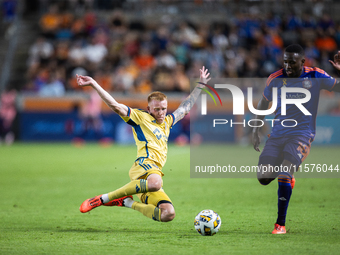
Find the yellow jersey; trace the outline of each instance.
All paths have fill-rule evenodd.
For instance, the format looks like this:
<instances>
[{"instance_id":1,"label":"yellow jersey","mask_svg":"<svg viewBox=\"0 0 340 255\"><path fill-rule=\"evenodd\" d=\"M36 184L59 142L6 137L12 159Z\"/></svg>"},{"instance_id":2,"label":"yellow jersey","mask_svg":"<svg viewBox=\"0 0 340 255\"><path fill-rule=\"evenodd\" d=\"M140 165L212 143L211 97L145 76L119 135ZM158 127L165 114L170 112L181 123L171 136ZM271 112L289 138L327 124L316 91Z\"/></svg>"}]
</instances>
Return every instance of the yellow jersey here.
<instances>
[{"instance_id":1,"label":"yellow jersey","mask_svg":"<svg viewBox=\"0 0 340 255\"><path fill-rule=\"evenodd\" d=\"M132 109L128 107L128 117L122 117L122 119L132 127L133 131L134 138L137 146L137 160L143 158L148 158L158 163L162 167L164 166L167 158L167 153L168 145L167 147L168 138L170 133L170 129L174 122L174 118L173 114L168 114L162 124L158 124L153 116L146 111L137 109Z\"/></svg>"}]
</instances>

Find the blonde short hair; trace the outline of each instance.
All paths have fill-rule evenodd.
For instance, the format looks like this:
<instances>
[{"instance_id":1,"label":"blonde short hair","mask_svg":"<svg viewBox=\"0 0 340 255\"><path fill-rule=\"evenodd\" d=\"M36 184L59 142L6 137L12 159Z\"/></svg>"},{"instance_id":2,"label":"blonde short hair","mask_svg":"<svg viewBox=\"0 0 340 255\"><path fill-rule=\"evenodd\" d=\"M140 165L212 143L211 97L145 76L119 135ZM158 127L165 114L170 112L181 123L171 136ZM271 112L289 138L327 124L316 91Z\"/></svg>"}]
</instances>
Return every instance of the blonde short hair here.
<instances>
[{"instance_id":1,"label":"blonde short hair","mask_svg":"<svg viewBox=\"0 0 340 255\"><path fill-rule=\"evenodd\" d=\"M153 100L161 101L166 100L167 100L167 96L163 93L158 91L154 91L156 92L151 92L153 93L149 94L148 99L148 103L149 103Z\"/></svg>"}]
</instances>

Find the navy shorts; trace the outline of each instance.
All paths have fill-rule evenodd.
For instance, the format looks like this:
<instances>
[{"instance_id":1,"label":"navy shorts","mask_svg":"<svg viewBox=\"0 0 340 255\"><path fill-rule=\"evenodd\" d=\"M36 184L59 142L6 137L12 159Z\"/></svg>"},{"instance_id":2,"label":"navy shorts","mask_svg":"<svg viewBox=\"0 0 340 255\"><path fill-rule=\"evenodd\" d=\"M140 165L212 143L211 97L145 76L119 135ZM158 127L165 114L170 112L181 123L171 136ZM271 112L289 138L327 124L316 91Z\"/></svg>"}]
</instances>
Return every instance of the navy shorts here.
<instances>
[{"instance_id":1,"label":"navy shorts","mask_svg":"<svg viewBox=\"0 0 340 255\"><path fill-rule=\"evenodd\" d=\"M259 159L259 165L266 165L268 164L274 166L280 166L285 159L294 164L297 167L294 169L298 169L299 165L303 162L308 155L310 151L311 144L311 140L309 137L299 136L291 136L287 137L283 137L277 138L270 137L267 141Z\"/></svg>"}]
</instances>

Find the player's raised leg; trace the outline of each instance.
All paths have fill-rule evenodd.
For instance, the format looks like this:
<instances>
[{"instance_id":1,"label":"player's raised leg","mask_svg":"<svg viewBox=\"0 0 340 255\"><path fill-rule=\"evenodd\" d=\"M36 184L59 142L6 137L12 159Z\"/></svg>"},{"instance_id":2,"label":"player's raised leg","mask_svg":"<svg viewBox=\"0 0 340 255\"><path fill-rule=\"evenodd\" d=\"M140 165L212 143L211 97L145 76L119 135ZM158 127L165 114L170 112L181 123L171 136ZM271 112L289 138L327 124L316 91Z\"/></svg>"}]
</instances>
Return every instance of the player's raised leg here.
<instances>
[{"instance_id":1,"label":"player's raised leg","mask_svg":"<svg viewBox=\"0 0 340 255\"><path fill-rule=\"evenodd\" d=\"M157 221L166 222L173 220L175 216L175 212L174 208L170 199L161 187L156 191L152 192L148 192L143 194L137 194L141 201L141 202L130 200L129 202L125 202L125 206L133 209L140 212L145 216L149 218ZM158 188L157 184L162 182L161 176L157 174L152 174L147 177L147 179L156 186L154 188Z\"/></svg>"},{"instance_id":2,"label":"player's raised leg","mask_svg":"<svg viewBox=\"0 0 340 255\"><path fill-rule=\"evenodd\" d=\"M171 202L167 203L160 203L159 205L150 203L146 204L134 201L131 195L136 194L149 193L151 194L158 191L162 188L162 177L158 174L151 174L145 179L141 179L132 181L124 186L112 192L92 198L85 200L80 207L80 211L84 213L88 212L97 207L102 205L111 206L122 206L129 207L142 213L146 216L152 219L159 221L171 221L175 216L175 212L173 206ZM167 200L171 201L164 192L161 192L165 194ZM145 198L146 200L151 196Z\"/></svg>"},{"instance_id":3,"label":"player's raised leg","mask_svg":"<svg viewBox=\"0 0 340 255\"><path fill-rule=\"evenodd\" d=\"M167 222L172 221L175 217L175 211L173 205L170 203L162 203L157 206L153 204L147 204L135 201L132 200L132 203L131 208L142 213L145 216L156 221ZM126 203L125 202L125 206L128 207Z\"/></svg>"},{"instance_id":4,"label":"player's raised leg","mask_svg":"<svg viewBox=\"0 0 340 255\"><path fill-rule=\"evenodd\" d=\"M116 199L125 198L134 194L143 193L150 191L158 191L161 187L161 177L158 175L160 178L160 183L158 179L151 178L150 180L141 179L132 181L120 188L116 190L109 193L85 200L80 207L80 211L83 213L88 212L93 209L99 206L104 205L110 205L109 202L111 201L114 203L120 203Z\"/></svg>"}]
</instances>

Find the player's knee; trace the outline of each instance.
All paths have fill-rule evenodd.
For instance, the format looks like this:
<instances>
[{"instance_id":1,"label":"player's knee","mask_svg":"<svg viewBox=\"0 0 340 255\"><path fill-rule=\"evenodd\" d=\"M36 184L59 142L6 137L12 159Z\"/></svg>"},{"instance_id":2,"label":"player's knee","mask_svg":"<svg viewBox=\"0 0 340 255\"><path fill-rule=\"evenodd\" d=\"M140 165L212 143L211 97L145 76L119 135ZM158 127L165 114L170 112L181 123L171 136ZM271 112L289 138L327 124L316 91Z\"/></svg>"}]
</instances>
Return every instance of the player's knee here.
<instances>
[{"instance_id":1,"label":"player's knee","mask_svg":"<svg viewBox=\"0 0 340 255\"><path fill-rule=\"evenodd\" d=\"M164 212L164 214L162 213L161 217L161 221L163 222L167 222L172 221L175 217L175 211L173 210L168 211Z\"/></svg>"},{"instance_id":2,"label":"player's knee","mask_svg":"<svg viewBox=\"0 0 340 255\"><path fill-rule=\"evenodd\" d=\"M156 174L152 174L147 178L148 182L148 191L153 192L160 190L162 187L162 178L158 175Z\"/></svg>"},{"instance_id":3,"label":"player's knee","mask_svg":"<svg viewBox=\"0 0 340 255\"><path fill-rule=\"evenodd\" d=\"M268 185L270 182L274 180L274 178L260 178L262 177L258 178L258 180L260 183L260 184L264 185Z\"/></svg>"},{"instance_id":4,"label":"player's knee","mask_svg":"<svg viewBox=\"0 0 340 255\"><path fill-rule=\"evenodd\" d=\"M148 191L153 192L160 190L162 186L161 184L162 183L157 181L155 182L148 182Z\"/></svg>"},{"instance_id":5,"label":"player's knee","mask_svg":"<svg viewBox=\"0 0 340 255\"><path fill-rule=\"evenodd\" d=\"M159 206L159 207L161 210L161 221L163 222L167 222L172 221L175 217L175 211L173 205L170 203L161 203Z\"/></svg>"}]
</instances>

